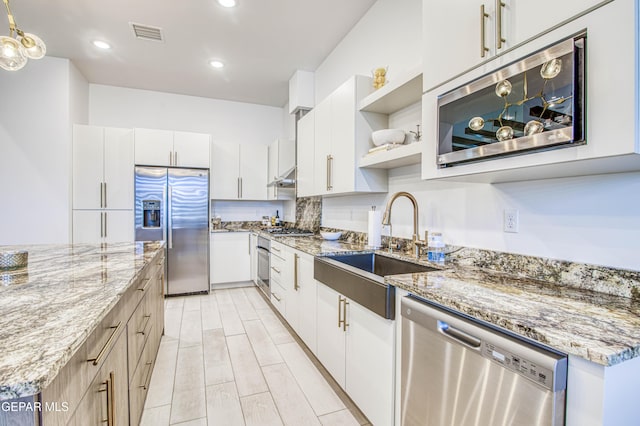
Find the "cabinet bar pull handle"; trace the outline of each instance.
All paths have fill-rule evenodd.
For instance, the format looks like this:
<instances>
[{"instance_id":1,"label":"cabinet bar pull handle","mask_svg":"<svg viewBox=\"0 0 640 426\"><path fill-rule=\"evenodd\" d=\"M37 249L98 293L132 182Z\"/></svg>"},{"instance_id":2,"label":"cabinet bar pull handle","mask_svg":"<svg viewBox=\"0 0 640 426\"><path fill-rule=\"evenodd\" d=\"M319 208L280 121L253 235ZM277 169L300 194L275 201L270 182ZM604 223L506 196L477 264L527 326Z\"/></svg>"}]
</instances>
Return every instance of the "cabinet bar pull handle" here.
<instances>
[{"instance_id":1,"label":"cabinet bar pull handle","mask_svg":"<svg viewBox=\"0 0 640 426\"><path fill-rule=\"evenodd\" d=\"M145 281L145 285L137 289L138 291L145 292L147 288L149 283L152 280L149 278L145 278L144 281Z\"/></svg>"},{"instance_id":2,"label":"cabinet bar pull handle","mask_svg":"<svg viewBox=\"0 0 640 426\"><path fill-rule=\"evenodd\" d=\"M496 37L497 49L502 49L502 43L505 43L506 41L502 34L502 10L506 5L502 0L496 0Z\"/></svg>"},{"instance_id":3,"label":"cabinet bar pull handle","mask_svg":"<svg viewBox=\"0 0 640 426\"><path fill-rule=\"evenodd\" d=\"M281 250L275 247L271 247L271 250L279 253Z\"/></svg>"},{"instance_id":4,"label":"cabinet bar pull handle","mask_svg":"<svg viewBox=\"0 0 640 426\"><path fill-rule=\"evenodd\" d=\"M115 395L114 386L114 378L115 374L112 370L109 374L109 378L101 383L106 386L98 391L106 393L107 415L107 419L102 420L102 423L107 423L108 426L114 426L115 418L115 402L114 393Z\"/></svg>"},{"instance_id":5,"label":"cabinet bar pull handle","mask_svg":"<svg viewBox=\"0 0 640 426\"><path fill-rule=\"evenodd\" d=\"M104 197L104 208L107 208L107 184L105 181L103 185Z\"/></svg>"},{"instance_id":6,"label":"cabinet bar pull handle","mask_svg":"<svg viewBox=\"0 0 640 426\"><path fill-rule=\"evenodd\" d=\"M138 386L146 391L148 388L151 376L152 368L151 369L152 363L153 362L149 361L145 363L145 367L148 367L148 371L144 381L142 385Z\"/></svg>"},{"instance_id":7,"label":"cabinet bar pull handle","mask_svg":"<svg viewBox=\"0 0 640 426\"><path fill-rule=\"evenodd\" d=\"M108 219L107 212L104 212L104 236L106 239L107 235L107 227Z\"/></svg>"},{"instance_id":8,"label":"cabinet bar pull handle","mask_svg":"<svg viewBox=\"0 0 640 426\"><path fill-rule=\"evenodd\" d=\"M480 37L481 52L480 56L484 59L486 52L490 50L485 45L485 19L489 17L489 16L485 11L485 6L483 3L480 7Z\"/></svg>"},{"instance_id":9,"label":"cabinet bar pull handle","mask_svg":"<svg viewBox=\"0 0 640 426\"><path fill-rule=\"evenodd\" d=\"M169 164L170 166L173 165L173 160L172 151L169 151Z\"/></svg>"},{"instance_id":10,"label":"cabinet bar pull handle","mask_svg":"<svg viewBox=\"0 0 640 426\"><path fill-rule=\"evenodd\" d=\"M144 325L142 331L138 331L137 334L145 335L145 331L147 328L147 324L148 326L151 316L151 314L147 315L145 315L142 317L146 319L146 320Z\"/></svg>"},{"instance_id":11,"label":"cabinet bar pull handle","mask_svg":"<svg viewBox=\"0 0 640 426\"><path fill-rule=\"evenodd\" d=\"M327 155L327 190L330 191L333 189L332 183L333 179L332 180L333 166L333 156L331 155Z\"/></svg>"},{"instance_id":12,"label":"cabinet bar pull handle","mask_svg":"<svg viewBox=\"0 0 640 426\"><path fill-rule=\"evenodd\" d=\"M271 267L272 270L279 274L280 274L281 271L278 269L274 267Z\"/></svg>"},{"instance_id":13,"label":"cabinet bar pull handle","mask_svg":"<svg viewBox=\"0 0 640 426\"><path fill-rule=\"evenodd\" d=\"M103 196L104 198L103 184L105 183L101 182L100 183L100 208L103 208L104 206L104 201Z\"/></svg>"},{"instance_id":14,"label":"cabinet bar pull handle","mask_svg":"<svg viewBox=\"0 0 640 426\"><path fill-rule=\"evenodd\" d=\"M167 223L168 243L168 249L172 249L173 232L172 227L172 209L173 211L172 204L173 192L172 187L170 184L168 187L168 215L167 213L168 219Z\"/></svg>"},{"instance_id":15,"label":"cabinet bar pull handle","mask_svg":"<svg viewBox=\"0 0 640 426\"><path fill-rule=\"evenodd\" d=\"M238 177L237 180L237 198L240 198L240 177Z\"/></svg>"},{"instance_id":16,"label":"cabinet bar pull handle","mask_svg":"<svg viewBox=\"0 0 640 426\"><path fill-rule=\"evenodd\" d=\"M178 162L177 151L174 151L174 165L176 166L179 164L177 164Z\"/></svg>"},{"instance_id":17,"label":"cabinet bar pull handle","mask_svg":"<svg viewBox=\"0 0 640 426\"><path fill-rule=\"evenodd\" d=\"M294 254L294 290L297 291L298 291L299 287L298 280L298 262L299 256L298 254Z\"/></svg>"},{"instance_id":18,"label":"cabinet bar pull handle","mask_svg":"<svg viewBox=\"0 0 640 426\"><path fill-rule=\"evenodd\" d=\"M346 331L346 330L349 325L346 320L347 312L347 306L349 303L346 298L344 298L343 311L343 331L347 332Z\"/></svg>"},{"instance_id":19,"label":"cabinet bar pull handle","mask_svg":"<svg viewBox=\"0 0 640 426\"><path fill-rule=\"evenodd\" d=\"M277 296L278 295L274 292L271 293L275 299L279 302L282 300Z\"/></svg>"},{"instance_id":20,"label":"cabinet bar pull handle","mask_svg":"<svg viewBox=\"0 0 640 426\"><path fill-rule=\"evenodd\" d=\"M103 238L104 236L104 212L101 212L100 215L101 220L100 229L100 237Z\"/></svg>"},{"instance_id":21,"label":"cabinet bar pull handle","mask_svg":"<svg viewBox=\"0 0 640 426\"><path fill-rule=\"evenodd\" d=\"M243 198L243 179L244 178L240 177L240 198Z\"/></svg>"},{"instance_id":22,"label":"cabinet bar pull handle","mask_svg":"<svg viewBox=\"0 0 640 426\"><path fill-rule=\"evenodd\" d=\"M117 325L109 327L113 330L107 341L98 354L95 358L91 358L86 361L88 362L92 362L94 366L99 364L104 356L105 356L115 337L118 333L122 325L122 321L119 321Z\"/></svg>"},{"instance_id":23,"label":"cabinet bar pull handle","mask_svg":"<svg viewBox=\"0 0 640 426\"><path fill-rule=\"evenodd\" d=\"M343 320L341 318L341 314L342 310L341 309L341 305L343 300L341 296L338 296L338 328L340 328L342 324Z\"/></svg>"}]
</instances>

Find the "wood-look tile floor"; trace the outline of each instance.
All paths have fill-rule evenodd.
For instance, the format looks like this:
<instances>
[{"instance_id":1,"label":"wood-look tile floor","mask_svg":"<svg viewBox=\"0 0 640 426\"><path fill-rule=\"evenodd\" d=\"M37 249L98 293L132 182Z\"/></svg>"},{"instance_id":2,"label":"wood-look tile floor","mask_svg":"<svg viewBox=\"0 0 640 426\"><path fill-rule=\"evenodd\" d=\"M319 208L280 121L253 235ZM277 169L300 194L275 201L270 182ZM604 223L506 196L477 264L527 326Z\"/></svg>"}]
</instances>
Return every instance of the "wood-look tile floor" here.
<instances>
[{"instance_id":1,"label":"wood-look tile floor","mask_svg":"<svg viewBox=\"0 0 640 426\"><path fill-rule=\"evenodd\" d=\"M308 355L308 351L275 313L255 287L216 290L207 295L168 298L165 303L165 334L162 338L141 422L143 426L180 425L215 425L219 426L252 425L360 425L368 422L317 361Z\"/></svg>"}]
</instances>

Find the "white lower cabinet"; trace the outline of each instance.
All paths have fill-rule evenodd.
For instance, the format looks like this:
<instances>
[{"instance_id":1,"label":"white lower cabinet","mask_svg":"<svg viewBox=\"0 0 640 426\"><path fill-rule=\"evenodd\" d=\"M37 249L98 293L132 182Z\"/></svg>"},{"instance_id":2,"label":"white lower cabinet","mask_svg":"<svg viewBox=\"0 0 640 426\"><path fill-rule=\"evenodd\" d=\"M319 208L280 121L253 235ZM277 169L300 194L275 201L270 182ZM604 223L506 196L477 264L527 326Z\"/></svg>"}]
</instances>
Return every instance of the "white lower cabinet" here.
<instances>
[{"instance_id":1,"label":"white lower cabinet","mask_svg":"<svg viewBox=\"0 0 640 426\"><path fill-rule=\"evenodd\" d=\"M250 279L257 285L257 272L258 268L257 261L258 263L257 244L257 234L251 233L249 237L250 251Z\"/></svg>"},{"instance_id":2,"label":"white lower cabinet","mask_svg":"<svg viewBox=\"0 0 640 426\"><path fill-rule=\"evenodd\" d=\"M211 233L210 238L210 279L212 285L226 283L248 281L251 279L251 273L250 232L221 232L219 233Z\"/></svg>"},{"instance_id":3,"label":"white lower cabinet","mask_svg":"<svg viewBox=\"0 0 640 426\"><path fill-rule=\"evenodd\" d=\"M393 425L394 408L394 345L395 327L394 322L381 317L323 284L317 283L317 357L334 378L372 423L376 425Z\"/></svg>"},{"instance_id":4,"label":"white lower cabinet","mask_svg":"<svg viewBox=\"0 0 640 426\"><path fill-rule=\"evenodd\" d=\"M313 256L291 249L293 254L293 281L287 291L287 313L286 318L291 326L311 351L315 354L317 349L316 336L316 316L317 284L313 276Z\"/></svg>"},{"instance_id":5,"label":"white lower cabinet","mask_svg":"<svg viewBox=\"0 0 640 426\"><path fill-rule=\"evenodd\" d=\"M120 242L130 242L134 241L134 214L132 210L74 210L73 213L72 239L73 243L98 243L105 242L109 243Z\"/></svg>"}]
</instances>

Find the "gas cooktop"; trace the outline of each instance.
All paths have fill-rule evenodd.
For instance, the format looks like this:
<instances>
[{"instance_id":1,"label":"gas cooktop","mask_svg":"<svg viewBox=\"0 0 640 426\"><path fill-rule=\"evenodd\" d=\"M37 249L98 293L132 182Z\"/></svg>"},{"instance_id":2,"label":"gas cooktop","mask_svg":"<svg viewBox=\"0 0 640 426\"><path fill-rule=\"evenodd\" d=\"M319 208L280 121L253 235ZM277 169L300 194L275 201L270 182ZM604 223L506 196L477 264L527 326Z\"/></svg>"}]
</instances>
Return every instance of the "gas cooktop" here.
<instances>
[{"instance_id":1,"label":"gas cooktop","mask_svg":"<svg viewBox=\"0 0 640 426\"><path fill-rule=\"evenodd\" d=\"M310 236L314 235L313 232L296 228L270 228L266 230L270 235L275 237L280 236Z\"/></svg>"}]
</instances>

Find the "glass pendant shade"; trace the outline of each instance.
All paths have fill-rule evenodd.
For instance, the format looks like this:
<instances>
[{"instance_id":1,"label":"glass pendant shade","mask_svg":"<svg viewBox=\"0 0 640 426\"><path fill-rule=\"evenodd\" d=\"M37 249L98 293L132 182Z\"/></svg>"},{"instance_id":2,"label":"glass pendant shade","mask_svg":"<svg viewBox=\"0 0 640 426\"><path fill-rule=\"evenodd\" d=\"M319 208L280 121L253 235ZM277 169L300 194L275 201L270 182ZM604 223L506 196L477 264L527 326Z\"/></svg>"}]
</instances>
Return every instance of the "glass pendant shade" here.
<instances>
[{"instance_id":1,"label":"glass pendant shade","mask_svg":"<svg viewBox=\"0 0 640 426\"><path fill-rule=\"evenodd\" d=\"M35 59L39 59L45 56L46 52L46 46L42 40L38 36L28 33L24 33L21 39L21 42L25 49L26 54L28 58Z\"/></svg>"},{"instance_id":2,"label":"glass pendant shade","mask_svg":"<svg viewBox=\"0 0 640 426\"><path fill-rule=\"evenodd\" d=\"M0 36L0 68L10 71L15 71L24 67L27 62L27 57L24 48L18 41L13 38L5 36Z\"/></svg>"},{"instance_id":3,"label":"glass pendant shade","mask_svg":"<svg viewBox=\"0 0 640 426\"><path fill-rule=\"evenodd\" d=\"M481 117L474 117L469 121L468 126L469 128L475 131L477 131L483 128L485 123L484 119Z\"/></svg>"},{"instance_id":4,"label":"glass pendant shade","mask_svg":"<svg viewBox=\"0 0 640 426\"><path fill-rule=\"evenodd\" d=\"M514 134L514 133L513 129L509 126L501 126L496 133L496 136L499 141L503 141L508 140L513 138Z\"/></svg>"},{"instance_id":5,"label":"glass pendant shade","mask_svg":"<svg viewBox=\"0 0 640 426\"><path fill-rule=\"evenodd\" d=\"M556 58L544 63L541 67L540 72L541 77L547 80L555 77L561 72L562 68L562 59Z\"/></svg>"},{"instance_id":6,"label":"glass pendant shade","mask_svg":"<svg viewBox=\"0 0 640 426\"><path fill-rule=\"evenodd\" d=\"M507 80L503 80L496 85L495 90L496 95L500 97L505 97L509 95L511 93L512 89L512 84Z\"/></svg>"},{"instance_id":7,"label":"glass pendant shade","mask_svg":"<svg viewBox=\"0 0 640 426\"><path fill-rule=\"evenodd\" d=\"M524 128L524 132L526 136L530 136L535 134L540 133L544 130L544 126L541 122L534 120L530 120L532 121L527 122Z\"/></svg>"}]
</instances>

